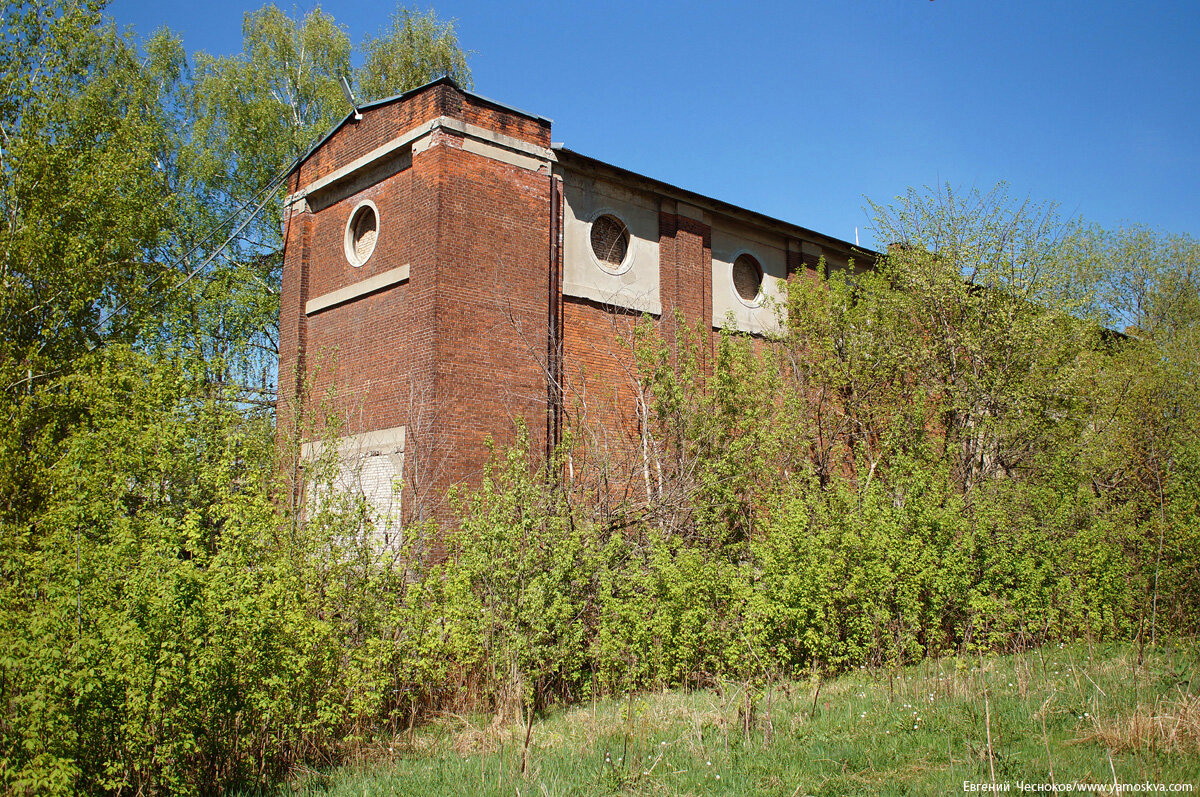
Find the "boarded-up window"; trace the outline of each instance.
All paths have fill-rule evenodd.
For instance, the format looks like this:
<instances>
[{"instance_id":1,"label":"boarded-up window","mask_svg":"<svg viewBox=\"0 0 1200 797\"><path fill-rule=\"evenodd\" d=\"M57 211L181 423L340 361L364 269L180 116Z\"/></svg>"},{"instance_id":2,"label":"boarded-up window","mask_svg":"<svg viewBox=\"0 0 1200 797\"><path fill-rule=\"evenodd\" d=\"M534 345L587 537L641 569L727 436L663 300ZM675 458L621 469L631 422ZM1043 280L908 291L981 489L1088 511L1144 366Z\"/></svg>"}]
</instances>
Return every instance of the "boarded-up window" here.
<instances>
[{"instance_id":1,"label":"boarded-up window","mask_svg":"<svg viewBox=\"0 0 1200 797\"><path fill-rule=\"evenodd\" d=\"M625 224L612 215L601 215L592 222L590 238L593 253L602 266L612 270L619 270L624 263L629 247L629 234Z\"/></svg>"},{"instance_id":2,"label":"boarded-up window","mask_svg":"<svg viewBox=\"0 0 1200 797\"><path fill-rule=\"evenodd\" d=\"M378 217L373 203L363 202L353 212L347 226L345 241L345 255L353 266L361 266L369 259L375 247L378 233Z\"/></svg>"},{"instance_id":3,"label":"boarded-up window","mask_svg":"<svg viewBox=\"0 0 1200 797\"><path fill-rule=\"evenodd\" d=\"M366 511L367 525L361 530L369 536L377 549L394 549L401 541L401 492L404 467L404 426L346 437L338 441L335 461L324 460L326 467L316 469L306 491L306 514L310 517L327 509L352 509L360 507ZM322 443L309 443L304 446L303 457L312 464L320 465L329 452Z\"/></svg>"},{"instance_id":4,"label":"boarded-up window","mask_svg":"<svg viewBox=\"0 0 1200 797\"><path fill-rule=\"evenodd\" d=\"M761 267L753 257L747 254L742 254L737 257L733 265L732 274L734 287L740 298L746 302L755 302L759 297L761 291L763 276Z\"/></svg>"}]
</instances>

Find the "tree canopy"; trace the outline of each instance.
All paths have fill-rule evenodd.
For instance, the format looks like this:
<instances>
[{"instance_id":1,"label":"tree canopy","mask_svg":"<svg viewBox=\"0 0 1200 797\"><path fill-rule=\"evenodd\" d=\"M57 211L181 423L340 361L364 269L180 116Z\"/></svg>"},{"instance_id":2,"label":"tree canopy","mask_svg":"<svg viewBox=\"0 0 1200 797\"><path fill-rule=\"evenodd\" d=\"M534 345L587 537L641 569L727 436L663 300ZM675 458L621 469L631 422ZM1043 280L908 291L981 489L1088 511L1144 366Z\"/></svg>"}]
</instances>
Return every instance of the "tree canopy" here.
<instances>
[{"instance_id":1,"label":"tree canopy","mask_svg":"<svg viewBox=\"0 0 1200 797\"><path fill-rule=\"evenodd\" d=\"M445 74L469 84L470 74L452 26L429 12L398 11L385 29L353 46L347 32L319 8L296 20L271 4L244 16L242 52L229 56L189 55L168 30L142 43L130 39L102 16L99 3L7 4L4 19L5 53L0 57L2 153L3 269L1 379L8 388L47 377L99 342L118 341L197 349L212 363L216 380L234 383L268 401L272 397L281 239L279 190L273 181L348 109L339 84L344 77L367 99L398 93ZM351 65L358 52L363 66Z\"/></svg>"},{"instance_id":2,"label":"tree canopy","mask_svg":"<svg viewBox=\"0 0 1200 797\"><path fill-rule=\"evenodd\" d=\"M0 790L21 792L207 789L286 764L288 743L271 742L267 758L211 757L257 699L247 685L272 683L285 670L227 670L239 654L216 639L239 625L214 621L244 612L264 624L225 635L288 633L274 622L295 611L272 601L286 542L272 504L274 394L280 269L282 172L348 109L338 83L344 76L364 95L398 93L448 73L469 84L469 71L451 25L429 12L399 11L388 27L355 43L330 15L316 9L297 19L270 5L244 16L242 52L228 56L189 54L169 30L140 41L119 30L94 1L19 2L4 3L0 24L0 558Z\"/></svg>"}]
</instances>

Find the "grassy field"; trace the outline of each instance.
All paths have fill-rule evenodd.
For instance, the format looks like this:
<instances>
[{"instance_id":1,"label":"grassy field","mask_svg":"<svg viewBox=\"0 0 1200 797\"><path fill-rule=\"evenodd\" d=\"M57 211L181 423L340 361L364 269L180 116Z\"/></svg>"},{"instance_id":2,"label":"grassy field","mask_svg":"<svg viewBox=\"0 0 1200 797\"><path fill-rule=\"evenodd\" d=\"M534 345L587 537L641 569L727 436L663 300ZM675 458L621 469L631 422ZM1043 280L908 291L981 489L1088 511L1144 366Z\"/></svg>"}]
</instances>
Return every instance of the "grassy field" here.
<instances>
[{"instance_id":1,"label":"grassy field","mask_svg":"<svg viewBox=\"0 0 1200 797\"><path fill-rule=\"evenodd\" d=\"M645 693L556 710L534 722L526 747L526 726L451 715L365 752L362 762L327 774L300 771L285 790L306 795L740 795L884 795L964 793L964 781L1019 792L1019 783L1071 785L1090 784L1191 784L1200 793L1200 646L1179 643L1145 651L1142 663L1131 646L1069 645L1002 657L947 658L893 672L855 671L824 683L790 682L759 689L732 682L704 691Z\"/></svg>"}]
</instances>

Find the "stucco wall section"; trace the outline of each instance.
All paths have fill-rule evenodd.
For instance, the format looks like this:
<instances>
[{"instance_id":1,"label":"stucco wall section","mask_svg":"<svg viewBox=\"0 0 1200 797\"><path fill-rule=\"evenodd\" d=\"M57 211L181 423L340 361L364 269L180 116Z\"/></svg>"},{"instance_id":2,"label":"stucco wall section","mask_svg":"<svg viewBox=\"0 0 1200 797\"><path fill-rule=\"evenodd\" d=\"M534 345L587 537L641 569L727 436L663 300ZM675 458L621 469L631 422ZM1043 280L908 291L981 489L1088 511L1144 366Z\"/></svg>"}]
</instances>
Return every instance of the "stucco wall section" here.
<instances>
[{"instance_id":1,"label":"stucco wall section","mask_svg":"<svg viewBox=\"0 0 1200 797\"><path fill-rule=\"evenodd\" d=\"M564 176L564 234L563 293L638 312L661 313L658 202L656 197L619 186L613 183L567 172ZM624 221L630 233L629 254L619 274L602 267L592 251L590 241L591 221L607 212Z\"/></svg>"},{"instance_id":2,"label":"stucco wall section","mask_svg":"<svg viewBox=\"0 0 1200 797\"><path fill-rule=\"evenodd\" d=\"M782 309L786 301L787 259L787 239L718 217L713 220L712 235L712 325L717 328L723 327L732 320L733 327L740 331L761 334L773 333L781 330L777 311ZM763 271L762 296L758 302L748 303L736 293L732 275L734 261L745 252L757 260Z\"/></svg>"}]
</instances>

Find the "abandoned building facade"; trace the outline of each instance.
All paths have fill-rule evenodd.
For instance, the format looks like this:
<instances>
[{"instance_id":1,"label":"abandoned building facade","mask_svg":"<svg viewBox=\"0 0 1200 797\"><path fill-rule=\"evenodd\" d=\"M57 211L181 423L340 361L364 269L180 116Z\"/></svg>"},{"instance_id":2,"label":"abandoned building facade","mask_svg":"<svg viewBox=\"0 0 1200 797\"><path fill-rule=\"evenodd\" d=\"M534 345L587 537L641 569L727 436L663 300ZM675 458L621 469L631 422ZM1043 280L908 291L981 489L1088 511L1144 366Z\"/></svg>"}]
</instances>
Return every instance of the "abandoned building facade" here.
<instances>
[{"instance_id":1,"label":"abandoned building facade","mask_svg":"<svg viewBox=\"0 0 1200 797\"><path fill-rule=\"evenodd\" d=\"M660 182L551 144L551 121L475 95L446 78L350 113L292 169L285 209L285 246L280 320L279 429L303 437L308 457L328 442L301 418L330 413L340 420L336 443L343 459L354 464L351 489L359 490L394 525L428 512L428 497L477 478L489 456L487 439L511 440L516 419L522 419L536 446L549 451L567 428L587 423L619 437L636 415L629 334L638 318L651 318L667 341L678 341L684 327L715 333L727 325L751 334L769 333L779 322L776 303L788 278L802 278L823 263L833 269L870 255L843 241Z\"/></svg>"}]
</instances>

